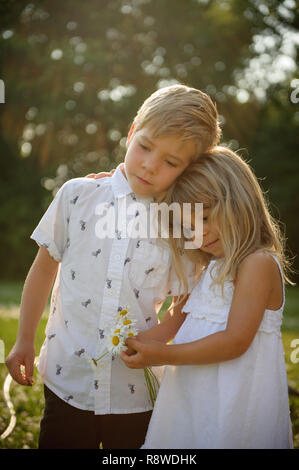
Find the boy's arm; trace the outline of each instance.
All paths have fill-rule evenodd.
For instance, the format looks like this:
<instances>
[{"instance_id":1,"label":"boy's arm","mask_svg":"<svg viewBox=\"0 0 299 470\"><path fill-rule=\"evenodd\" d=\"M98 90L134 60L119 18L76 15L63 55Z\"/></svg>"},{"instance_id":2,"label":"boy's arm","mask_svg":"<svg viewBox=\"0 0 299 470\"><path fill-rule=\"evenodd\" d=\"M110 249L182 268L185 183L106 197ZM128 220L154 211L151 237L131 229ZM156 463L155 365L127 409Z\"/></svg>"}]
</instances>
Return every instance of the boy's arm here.
<instances>
[{"instance_id":1,"label":"boy's arm","mask_svg":"<svg viewBox=\"0 0 299 470\"><path fill-rule=\"evenodd\" d=\"M6 364L11 375L20 385L32 385L32 380L35 355L34 344L34 340L37 327L42 314L46 306L49 295L55 279L59 263L52 258L44 247L40 247L37 255L29 271L24 285L21 302L19 326L16 343L6 359ZM21 365L25 365L25 377L21 372Z\"/></svg>"}]
</instances>

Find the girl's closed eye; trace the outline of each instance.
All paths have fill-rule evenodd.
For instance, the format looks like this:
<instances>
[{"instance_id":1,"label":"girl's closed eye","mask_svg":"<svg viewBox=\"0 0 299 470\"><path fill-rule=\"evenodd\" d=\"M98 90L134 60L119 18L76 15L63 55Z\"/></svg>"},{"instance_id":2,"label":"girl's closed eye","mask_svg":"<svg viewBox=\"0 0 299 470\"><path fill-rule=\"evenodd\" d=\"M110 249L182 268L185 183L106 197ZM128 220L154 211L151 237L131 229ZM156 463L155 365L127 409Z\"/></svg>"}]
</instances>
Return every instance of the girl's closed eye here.
<instances>
[{"instance_id":1,"label":"girl's closed eye","mask_svg":"<svg viewBox=\"0 0 299 470\"><path fill-rule=\"evenodd\" d=\"M171 162L166 160L167 163L171 166L176 168L177 166L177 165Z\"/></svg>"}]
</instances>

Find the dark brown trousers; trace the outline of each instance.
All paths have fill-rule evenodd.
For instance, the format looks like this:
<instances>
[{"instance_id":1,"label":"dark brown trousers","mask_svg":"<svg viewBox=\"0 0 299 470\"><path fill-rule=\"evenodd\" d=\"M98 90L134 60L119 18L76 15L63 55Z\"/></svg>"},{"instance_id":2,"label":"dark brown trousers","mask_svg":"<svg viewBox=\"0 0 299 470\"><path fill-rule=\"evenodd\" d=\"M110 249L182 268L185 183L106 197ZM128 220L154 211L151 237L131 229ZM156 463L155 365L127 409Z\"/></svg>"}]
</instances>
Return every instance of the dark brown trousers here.
<instances>
[{"instance_id":1,"label":"dark brown trousers","mask_svg":"<svg viewBox=\"0 0 299 470\"><path fill-rule=\"evenodd\" d=\"M44 385L45 405L44 415L40 425L39 449L98 449L101 442L103 449L139 449L144 442L145 437L152 411L129 414L120 414L96 415L91 411L81 410L70 405L58 397Z\"/></svg>"}]
</instances>

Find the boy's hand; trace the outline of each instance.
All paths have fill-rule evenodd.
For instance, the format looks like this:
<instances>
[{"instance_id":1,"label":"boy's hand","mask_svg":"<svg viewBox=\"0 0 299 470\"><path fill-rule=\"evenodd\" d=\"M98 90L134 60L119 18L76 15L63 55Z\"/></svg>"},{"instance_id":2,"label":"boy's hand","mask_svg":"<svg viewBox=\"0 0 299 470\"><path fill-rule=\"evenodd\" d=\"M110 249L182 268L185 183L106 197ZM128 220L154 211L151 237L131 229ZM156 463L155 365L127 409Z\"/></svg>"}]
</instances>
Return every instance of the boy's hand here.
<instances>
[{"instance_id":1,"label":"boy's hand","mask_svg":"<svg viewBox=\"0 0 299 470\"><path fill-rule=\"evenodd\" d=\"M7 357L5 362L10 374L15 381L21 385L25 385L30 386L33 384L33 378L34 366L35 352L34 347L32 343L26 344L19 344L17 342ZM22 372L21 367L23 365L25 369L25 373Z\"/></svg>"},{"instance_id":2,"label":"boy's hand","mask_svg":"<svg viewBox=\"0 0 299 470\"><path fill-rule=\"evenodd\" d=\"M96 174L94 173L86 175L87 178L100 179L100 178L112 176L115 171L115 169L113 169L109 172L101 172Z\"/></svg>"},{"instance_id":3,"label":"boy's hand","mask_svg":"<svg viewBox=\"0 0 299 470\"><path fill-rule=\"evenodd\" d=\"M115 171L115 169L113 169L109 172L101 172L96 174L94 173L86 175L86 177L90 178L99 179L104 177L108 177L113 175ZM121 167L123 168L124 163L121 163Z\"/></svg>"},{"instance_id":4,"label":"boy's hand","mask_svg":"<svg viewBox=\"0 0 299 470\"><path fill-rule=\"evenodd\" d=\"M167 350L167 346L163 343L158 341L152 340L146 342L142 342L135 338L131 338L126 341L129 348L137 352L132 355L128 355L127 351L123 351L120 356L123 361L127 367L134 369L138 369L143 368L150 366L160 366L166 364Z\"/></svg>"}]
</instances>

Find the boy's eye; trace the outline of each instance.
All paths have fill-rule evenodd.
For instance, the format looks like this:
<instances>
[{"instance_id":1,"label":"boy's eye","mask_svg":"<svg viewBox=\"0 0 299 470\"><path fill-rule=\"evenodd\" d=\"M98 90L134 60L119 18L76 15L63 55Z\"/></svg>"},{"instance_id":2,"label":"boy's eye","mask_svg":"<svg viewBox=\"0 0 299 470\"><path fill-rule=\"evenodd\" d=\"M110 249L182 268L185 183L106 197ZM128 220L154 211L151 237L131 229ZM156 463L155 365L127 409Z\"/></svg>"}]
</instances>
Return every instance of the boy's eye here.
<instances>
[{"instance_id":1,"label":"boy's eye","mask_svg":"<svg viewBox=\"0 0 299 470\"><path fill-rule=\"evenodd\" d=\"M167 161L168 164L173 167L174 167L178 166L173 163L169 161Z\"/></svg>"},{"instance_id":2,"label":"boy's eye","mask_svg":"<svg viewBox=\"0 0 299 470\"><path fill-rule=\"evenodd\" d=\"M140 147L144 150L149 151L150 149L145 145L141 143L139 143Z\"/></svg>"}]
</instances>

